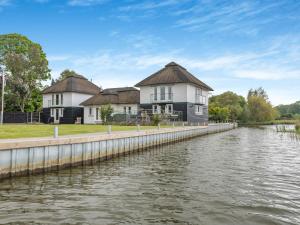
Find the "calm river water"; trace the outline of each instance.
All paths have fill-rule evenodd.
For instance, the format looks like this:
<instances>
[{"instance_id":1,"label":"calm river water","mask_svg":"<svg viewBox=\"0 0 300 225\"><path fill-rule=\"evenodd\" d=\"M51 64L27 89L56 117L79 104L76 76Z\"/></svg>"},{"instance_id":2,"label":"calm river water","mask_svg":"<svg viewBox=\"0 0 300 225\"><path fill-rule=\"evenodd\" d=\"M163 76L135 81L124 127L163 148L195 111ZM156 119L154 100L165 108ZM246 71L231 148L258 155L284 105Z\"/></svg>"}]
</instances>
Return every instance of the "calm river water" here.
<instances>
[{"instance_id":1,"label":"calm river water","mask_svg":"<svg viewBox=\"0 0 300 225\"><path fill-rule=\"evenodd\" d=\"M240 128L228 132L197 138L188 141L165 146L85 167L68 169L55 173L13 179L0 182L0 224L157 224L206 224L213 225L224 224L228 225L265 224L300 224L300 142L292 138L287 134L277 134L269 128L264 129L252 128Z\"/></svg>"}]
</instances>

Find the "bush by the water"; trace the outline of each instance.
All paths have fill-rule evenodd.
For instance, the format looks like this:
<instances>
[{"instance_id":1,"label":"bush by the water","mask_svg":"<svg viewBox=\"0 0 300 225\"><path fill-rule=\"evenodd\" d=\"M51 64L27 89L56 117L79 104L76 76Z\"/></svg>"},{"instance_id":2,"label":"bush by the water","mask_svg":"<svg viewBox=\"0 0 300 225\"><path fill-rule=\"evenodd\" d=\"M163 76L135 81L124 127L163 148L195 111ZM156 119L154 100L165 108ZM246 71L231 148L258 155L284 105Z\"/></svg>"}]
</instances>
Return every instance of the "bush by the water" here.
<instances>
[{"instance_id":1,"label":"bush by the water","mask_svg":"<svg viewBox=\"0 0 300 225\"><path fill-rule=\"evenodd\" d=\"M298 121L295 126L296 132L300 133L300 121Z\"/></svg>"}]
</instances>

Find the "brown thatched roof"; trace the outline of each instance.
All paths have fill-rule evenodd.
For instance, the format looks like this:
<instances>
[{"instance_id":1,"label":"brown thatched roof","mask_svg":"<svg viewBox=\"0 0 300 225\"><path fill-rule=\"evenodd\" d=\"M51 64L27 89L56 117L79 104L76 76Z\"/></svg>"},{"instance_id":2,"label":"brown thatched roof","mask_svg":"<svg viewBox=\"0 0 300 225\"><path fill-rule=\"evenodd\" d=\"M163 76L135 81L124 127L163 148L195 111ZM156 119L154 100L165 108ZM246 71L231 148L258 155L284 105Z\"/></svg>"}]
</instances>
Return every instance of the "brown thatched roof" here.
<instances>
[{"instance_id":1,"label":"brown thatched roof","mask_svg":"<svg viewBox=\"0 0 300 225\"><path fill-rule=\"evenodd\" d=\"M72 92L74 92L88 94L94 95L99 93L102 90L97 86L89 81L84 77L79 75L73 75L71 76L66 78L62 80L57 82L53 85L47 88L43 91L43 94L52 93Z\"/></svg>"},{"instance_id":2,"label":"brown thatched roof","mask_svg":"<svg viewBox=\"0 0 300 225\"><path fill-rule=\"evenodd\" d=\"M130 87L126 87L124 88L117 88L105 89L100 93L96 95L81 103L80 105L86 106L95 105L116 104L139 104L140 100L140 92L136 88Z\"/></svg>"},{"instance_id":3,"label":"brown thatched roof","mask_svg":"<svg viewBox=\"0 0 300 225\"><path fill-rule=\"evenodd\" d=\"M148 77L137 84L134 86L138 87L155 85L162 84L184 83L191 83L197 86L201 87L210 91L213 91L213 89L201 81L189 72L183 67L174 62L172 62L168 64L162 69Z\"/></svg>"}]
</instances>

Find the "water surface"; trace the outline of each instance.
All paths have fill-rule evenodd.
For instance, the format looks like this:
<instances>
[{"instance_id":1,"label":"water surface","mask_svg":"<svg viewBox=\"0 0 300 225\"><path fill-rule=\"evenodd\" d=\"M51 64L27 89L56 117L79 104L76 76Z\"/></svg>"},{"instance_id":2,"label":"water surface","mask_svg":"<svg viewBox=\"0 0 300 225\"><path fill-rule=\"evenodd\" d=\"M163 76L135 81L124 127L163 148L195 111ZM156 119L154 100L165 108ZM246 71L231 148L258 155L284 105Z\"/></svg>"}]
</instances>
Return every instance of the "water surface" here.
<instances>
[{"instance_id":1,"label":"water surface","mask_svg":"<svg viewBox=\"0 0 300 225\"><path fill-rule=\"evenodd\" d=\"M15 178L0 182L0 224L153 224L231 224L300 224L300 142L286 134L279 134L268 128L263 129L253 128L240 128L232 131L192 139L187 141L157 148L89 166L67 169L58 172L28 177Z\"/></svg>"}]
</instances>

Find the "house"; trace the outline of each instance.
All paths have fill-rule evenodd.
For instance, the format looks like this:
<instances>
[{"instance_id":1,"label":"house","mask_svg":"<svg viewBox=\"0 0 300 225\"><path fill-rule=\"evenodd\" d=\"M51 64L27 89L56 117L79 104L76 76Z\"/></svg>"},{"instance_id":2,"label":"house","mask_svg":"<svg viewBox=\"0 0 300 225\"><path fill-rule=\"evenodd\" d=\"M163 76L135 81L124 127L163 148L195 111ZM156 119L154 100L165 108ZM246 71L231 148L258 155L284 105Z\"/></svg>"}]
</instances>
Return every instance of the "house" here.
<instances>
[{"instance_id":1,"label":"house","mask_svg":"<svg viewBox=\"0 0 300 225\"><path fill-rule=\"evenodd\" d=\"M73 75L55 83L55 84L47 88L43 92L43 122L46 123L55 122L53 123L72 124L77 121L77 118L81 118L83 123L83 116L84 118L83 107L79 104L102 91L98 86L89 81L85 77L78 75Z\"/></svg>"},{"instance_id":2,"label":"house","mask_svg":"<svg viewBox=\"0 0 300 225\"><path fill-rule=\"evenodd\" d=\"M84 124L90 124L101 123L100 110L101 106L109 104L113 107L113 115L119 114L122 115L136 115L139 109L140 95L139 90L133 87L124 87L122 88L117 88L105 89L101 92L94 96L81 103L82 106L84 106Z\"/></svg>"},{"instance_id":3,"label":"house","mask_svg":"<svg viewBox=\"0 0 300 225\"><path fill-rule=\"evenodd\" d=\"M173 62L171 62L162 69L138 83L135 86L140 88L140 107L146 110L152 110L153 114L159 113L160 114L174 114L181 111L183 121L186 121L190 123L208 123L208 96L210 91L213 91L213 89L201 81L189 72L183 67Z\"/></svg>"}]
</instances>

